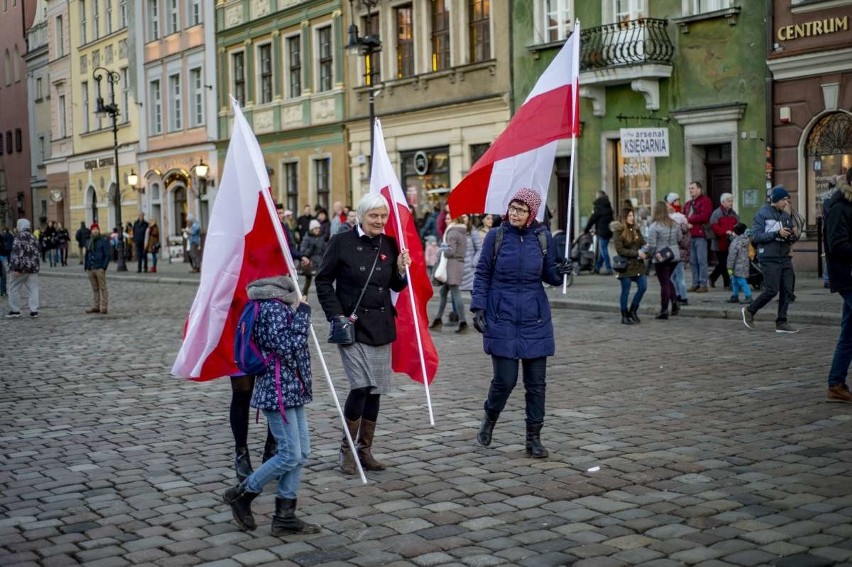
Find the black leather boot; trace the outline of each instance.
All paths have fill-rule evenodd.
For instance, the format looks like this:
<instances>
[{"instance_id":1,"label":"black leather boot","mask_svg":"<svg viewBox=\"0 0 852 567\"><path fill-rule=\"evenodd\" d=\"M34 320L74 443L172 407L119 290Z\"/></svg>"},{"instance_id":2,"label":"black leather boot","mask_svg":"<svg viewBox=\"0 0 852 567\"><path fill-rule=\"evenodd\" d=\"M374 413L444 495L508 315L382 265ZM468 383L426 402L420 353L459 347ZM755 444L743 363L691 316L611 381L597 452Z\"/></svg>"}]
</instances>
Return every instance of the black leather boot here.
<instances>
[{"instance_id":1,"label":"black leather boot","mask_svg":"<svg viewBox=\"0 0 852 567\"><path fill-rule=\"evenodd\" d=\"M253 473L252 463L251 465L249 449L245 446L235 448L234 467L237 480L241 483Z\"/></svg>"},{"instance_id":2,"label":"black leather boot","mask_svg":"<svg viewBox=\"0 0 852 567\"><path fill-rule=\"evenodd\" d=\"M260 493L256 493L248 492L244 482L236 486L226 490L223 496L224 503L230 504L234 521L242 530L249 531L255 530L257 526L251 510L251 503Z\"/></svg>"},{"instance_id":3,"label":"black leather boot","mask_svg":"<svg viewBox=\"0 0 852 567\"><path fill-rule=\"evenodd\" d=\"M632 304L630 310L628 311L628 315L636 325L642 322L638 316L638 310L639 306L635 304Z\"/></svg>"},{"instance_id":4,"label":"black leather boot","mask_svg":"<svg viewBox=\"0 0 852 567\"><path fill-rule=\"evenodd\" d=\"M680 311L680 307L677 302L678 301L672 301L671 304L671 315L674 316L678 315Z\"/></svg>"},{"instance_id":5,"label":"black leather boot","mask_svg":"<svg viewBox=\"0 0 852 567\"><path fill-rule=\"evenodd\" d=\"M272 522L271 531L271 535L276 537L291 534L312 534L321 532L319 526L307 523L296 517L295 512L297 501L296 499L289 499L280 497L276 497L276 507Z\"/></svg>"},{"instance_id":6,"label":"black leather boot","mask_svg":"<svg viewBox=\"0 0 852 567\"><path fill-rule=\"evenodd\" d=\"M626 325L630 325L634 324L632 319L629 315L629 311L627 310L621 310L621 323Z\"/></svg>"},{"instance_id":7,"label":"black leather boot","mask_svg":"<svg viewBox=\"0 0 852 567\"><path fill-rule=\"evenodd\" d=\"M486 411L482 419L478 433L476 438L478 443L483 446L487 447L491 444L493 429L500 414L492 414Z\"/></svg>"},{"instance_id":8,"label":"black leather boot","mask_svg":"<svg viewBox=\"0 0 852 567\"><path fill-rule=\"evenodd\" d=\"M662 310L655 318L655 319L660 320L666 320L669 318L669 314L667 310Z\"/></svg>"},{"instance_id":9,"label":"black leather boot","mask_svg":"<svg viewBox=\"0 0 852 567\"><path fill-rule=\"evenodd\" d=\"M527 424L526 433L526 455L533 458L544 458L548 457L549 453L547 449L542 446L540 439L540 434L543 424Z\"/></svg>"},{"instance_id":10,"label":"black leather boot","mask_svg":"<svg viewBox=\"0 0 852 567\"><path fill-rule=\"evenodd\" d=\"M355 463L355 457L350 448L345 435L342 438L339 455L340 469L344 474L353 475L357 473L357 467ZM358 435L362 420L360 419L353 421L345 418L346 425L354 443L357 443Z\"/></svg>"}]
</instances>

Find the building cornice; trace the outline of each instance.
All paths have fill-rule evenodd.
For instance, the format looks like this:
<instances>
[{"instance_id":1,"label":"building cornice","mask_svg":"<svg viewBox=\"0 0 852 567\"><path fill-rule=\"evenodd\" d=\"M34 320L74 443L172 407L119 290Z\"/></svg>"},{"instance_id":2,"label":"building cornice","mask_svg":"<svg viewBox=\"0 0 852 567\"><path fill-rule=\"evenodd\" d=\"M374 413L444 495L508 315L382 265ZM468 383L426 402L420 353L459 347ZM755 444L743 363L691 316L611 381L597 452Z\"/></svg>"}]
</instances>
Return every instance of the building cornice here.
<instances>
[{"instance_id":1,"label":"building cornice","mask_svg":"<svg viewBox=\"0 0 852 567\"><path fill-rule=\"evenodd\" d=\"M852 70L852 47L844 49L799 55L767 60L767 64L775 80L786 80Z\"/></svg>"}]
</instances>

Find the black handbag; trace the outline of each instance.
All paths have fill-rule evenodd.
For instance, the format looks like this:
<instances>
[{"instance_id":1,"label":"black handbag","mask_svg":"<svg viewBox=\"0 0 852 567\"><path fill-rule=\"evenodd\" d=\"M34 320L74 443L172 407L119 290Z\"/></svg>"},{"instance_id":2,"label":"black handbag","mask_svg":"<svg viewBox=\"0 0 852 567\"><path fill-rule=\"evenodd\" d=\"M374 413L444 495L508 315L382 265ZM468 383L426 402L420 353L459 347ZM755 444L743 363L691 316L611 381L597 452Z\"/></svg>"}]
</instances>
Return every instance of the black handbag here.
<instances>
[{"instance_id":1,"label":"black handbag","mask_svg":"<svg viewBox=\"0 0 852 567\"><path fill-rule=\"evenodd\" d=\"M334 316L330 319L330 325L328 338L328 342L345 346L355 343L355 322L358 318L356 313L365 293L370 280L374 272L378 258L380 254L382 240L380 235L379 240L378 249L366 281L359 297L353 309L352 314L348 317L342 315Z\"/></svg>"},{"instance_id":2,"label":"black handbag","mask_svg":"<svg viewBox=\"0 0 852 567\"><path fill-rule=\"evenodd\" d=\"M623 273L627 271L629 263L629 258L619 255L615 255L611 260L611 264L614 271L619 273Z\"/></svg>"},{"instance_id":3,"label":"black handbag","mask_svg":"<svg viewBox=\"0 0 852 567\"><path fill-rule=\"evenodd\" d=\"M654 256L656 263L666 263L670 262L674 260L675 255L670 247L666 247L657 251Z\"/></svg>"}]
</instances>

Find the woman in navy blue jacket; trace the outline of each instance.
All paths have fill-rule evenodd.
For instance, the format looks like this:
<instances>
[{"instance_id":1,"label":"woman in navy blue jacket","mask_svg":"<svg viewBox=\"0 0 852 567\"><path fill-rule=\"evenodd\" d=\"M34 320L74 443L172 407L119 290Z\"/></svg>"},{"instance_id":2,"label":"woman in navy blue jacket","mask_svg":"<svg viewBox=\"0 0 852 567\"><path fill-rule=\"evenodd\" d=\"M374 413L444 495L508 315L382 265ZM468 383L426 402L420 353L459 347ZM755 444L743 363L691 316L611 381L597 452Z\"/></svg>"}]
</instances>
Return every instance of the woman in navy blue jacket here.
<instances>
[{"instance_id":1,"label":"woman in navy blue jacket","mask_svg":"<svg viewBox=\"0 0 852 567\"><path fill-rule=\"evenodd\" d=\"M564 275L570 272L570 261L556 257L551 236L547 228L535 220L541 204L541 196L532 189L522 188L513 195L509 203L505 220L499 228L486 234L476 271L471 305L475 328L484 335L484 351L492 357L493 375L484 409L484 416L476 440L483 446L490 445L494 426L517 382L520 361L523 368L526 406L526 454L534 458L548 457L548 451L541 445L540 434L544 419L546 380L546 358L554 354L555 346L550 307L542 282L559 286Z\"/></svg>"}]
</instances>

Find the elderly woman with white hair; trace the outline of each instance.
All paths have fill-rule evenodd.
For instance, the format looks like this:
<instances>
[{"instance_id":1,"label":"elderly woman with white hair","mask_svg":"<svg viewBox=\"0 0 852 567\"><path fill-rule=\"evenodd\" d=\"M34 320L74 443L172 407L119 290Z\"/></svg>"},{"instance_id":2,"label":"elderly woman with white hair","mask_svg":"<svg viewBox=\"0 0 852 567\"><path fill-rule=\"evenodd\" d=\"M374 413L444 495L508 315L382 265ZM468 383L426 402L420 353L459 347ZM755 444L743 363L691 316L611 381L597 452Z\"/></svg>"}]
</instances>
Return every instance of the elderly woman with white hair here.
<instances>
[{"instance_id":1,"label":"elderly woman with white hair","mask_svg":"<svg viewBox=\"0 0 852 567\"><path fill-rule=\"evenodd\" d=\"M711 250L715 252L717 262L713 271L709 276L710 287L715 287L715 283L721 275L726 290L731 288L730 276L727 271L727 259L730 240L734 237L733 228L740 222L739 217L733 208L734 202L732 193L723 193L720 198L720 206L712 214L709 220L713 235L711 243Z\"/></svg>"},{"instance_id":2,"label":"elderly woman with white hair","mask_svg":"<svg viewBox=\"0 0 852 567\"><path fill-rule=\"evenodd\" d=\"M338 234L330 240L315 280L317 297L328 320L342 315L354 321L355 343L348 345L338 345L346 375L350 384L350 391L344 407L344 416L350 435L357 442L359 460L364 470L385 470L385 465L375 459L371 452L381 396L389 391L391 344L396 338L395 313L390 291L401 292L407 284L405 268L412 263L408 251L399 249L396 241L383 233L389 218L388 202L379 194L371 193L364 196L357 205L357 222L352 230ZM344 437L340 449L340 469L347 474L356 474L355 458Z\"/></svg>"}]
</instances>

